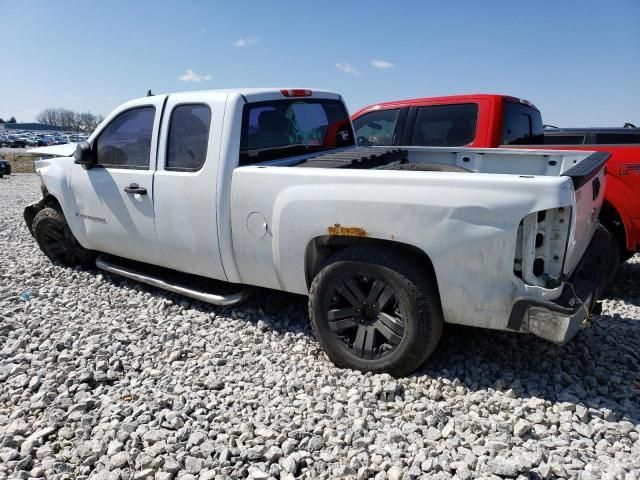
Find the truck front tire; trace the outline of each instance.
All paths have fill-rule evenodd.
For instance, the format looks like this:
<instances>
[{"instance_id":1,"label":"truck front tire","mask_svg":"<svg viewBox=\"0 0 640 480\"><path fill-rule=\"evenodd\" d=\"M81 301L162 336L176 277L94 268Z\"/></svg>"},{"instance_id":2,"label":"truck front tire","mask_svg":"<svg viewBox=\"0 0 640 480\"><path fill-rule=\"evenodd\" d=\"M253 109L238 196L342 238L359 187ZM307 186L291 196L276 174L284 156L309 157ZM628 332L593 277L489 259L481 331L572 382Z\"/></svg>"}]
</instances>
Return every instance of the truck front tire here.
<instances>
[{"instance_id":1,"label":"truck front tire","mask_svg":"<svg viewBox=\"0 0 640 480\"><path fill-rule=\"evenodd\" d=\"M62 212L52 207L46 207L39 211L34 217L31 228L34 236L40 248L43 252L52 262L61 264L69 267L73 267L79 265L85 268L92 268L95 264L96 253L86 249L81 246L73 235Z\"/></svg>"},{"instance_id":2,"label":"truck front tire","mask_svg":"<svg viewBox=\"0 0 640 480\"><path fill-rule=\"evenodd\" d=\"M355 246L342 250L330 257L313 280L310 291L309 308L312 327L319 342L331 360L340 367L401 376L406 375L419 368L434 351L440 340L444 323L440 305L432 280L407 256L384 248Z\"/></svg>"}]
</instances>

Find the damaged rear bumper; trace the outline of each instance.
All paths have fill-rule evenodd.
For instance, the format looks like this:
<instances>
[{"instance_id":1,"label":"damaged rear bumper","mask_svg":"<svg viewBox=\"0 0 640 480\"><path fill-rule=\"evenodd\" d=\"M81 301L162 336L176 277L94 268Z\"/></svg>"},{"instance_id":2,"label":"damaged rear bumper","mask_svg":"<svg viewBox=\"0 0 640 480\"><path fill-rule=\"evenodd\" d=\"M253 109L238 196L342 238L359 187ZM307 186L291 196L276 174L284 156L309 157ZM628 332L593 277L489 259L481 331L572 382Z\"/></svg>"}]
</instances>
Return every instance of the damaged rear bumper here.
<instances>
[{"instance_id":1,"label":"damaged rear bumper","mask_svg":"<svg viewBox=\"0 0 640 480\"><path fill-rule=\"evenodd\" d=\"M598 228L580 263L571 276L565 283L561 296L553 301L547 301L528 298L517 298L513 304L508 323L508 329L531 333L552 342L562 344L567 342L577 333L597 307L596 303L605 285L606 275L611 259L611 254L607 249L609 234L603 228Z\"/></svg>"}]
</instances>

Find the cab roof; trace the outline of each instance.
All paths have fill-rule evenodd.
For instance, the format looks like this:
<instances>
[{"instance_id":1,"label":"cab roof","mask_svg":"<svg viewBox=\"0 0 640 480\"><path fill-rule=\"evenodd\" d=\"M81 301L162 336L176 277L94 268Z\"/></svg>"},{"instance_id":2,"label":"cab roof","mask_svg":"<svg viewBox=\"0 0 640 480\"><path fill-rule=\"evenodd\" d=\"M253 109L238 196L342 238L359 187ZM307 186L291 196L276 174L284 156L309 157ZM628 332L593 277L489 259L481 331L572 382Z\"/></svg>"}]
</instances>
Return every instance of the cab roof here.
<instances>
[{"instance_id":1,"label":"cab roof","mask_svg":"<svg viewBox=\"0 0 640 480\"><path fill-rule=\"evenodd\" d=\"M165 95L182 95L195 96L199 94L234 94L242 96L248 101L260 101L265 99L278 98L292 98L283 95L282 91L308 91L312 94L303 98L324 98L329 99L342 100L341 95L335 92L311 88L291 87L268 87L266 88L240 88L220 89L198 90L193 91L173 92L168 93ZM141 100L146 97L141 97L134 100Z\"/></svg>"},{"instance_id":2,"label":"cab roof","mask_svg":"<svg viewBox=\"0 0 640 480\"><path fill-rule=\"evenodd\" d=\"M428 97L424 97L377 103L365 107L356 112L353 116L357 116L367 111L380 109L384 109L409 106L413 104L417 104L429 102L442 103L454 102L456 103L471 102L483 99L487 99L491 101L496 102L505 100L525 104L537 110L539 110L533 104L526 100L511 96L499 94L464 94L460 95L455 95Z\"/></svg>"}]
</instances>

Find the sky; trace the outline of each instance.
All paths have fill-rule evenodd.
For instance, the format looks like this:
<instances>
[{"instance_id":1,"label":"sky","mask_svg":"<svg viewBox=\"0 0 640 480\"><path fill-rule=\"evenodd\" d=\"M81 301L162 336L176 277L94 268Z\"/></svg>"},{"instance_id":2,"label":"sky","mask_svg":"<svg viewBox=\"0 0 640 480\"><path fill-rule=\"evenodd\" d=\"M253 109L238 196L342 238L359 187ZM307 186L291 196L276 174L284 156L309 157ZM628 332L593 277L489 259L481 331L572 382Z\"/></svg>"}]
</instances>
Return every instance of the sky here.
<instances>
[{"instance_id":1,"label":"sky","mask_svg":"<svg viewBox=\"0 0 640 480\"><path fill-rule=\"evenodd\" d=\"M519 2L511 0L397 1L331 1L315 2L255 1L66 1L0 0L0 117L32 122L43 108L60 107L105 114L129 99L145 95L149 88L156 93L218 88L283 86L319 88L341 92L351 112L370 104L388 100L469 93L501 93L530 100L541 110L544 122L563 127L640 125L640 0L567 0Z\"/></svg>"}]
</instances>

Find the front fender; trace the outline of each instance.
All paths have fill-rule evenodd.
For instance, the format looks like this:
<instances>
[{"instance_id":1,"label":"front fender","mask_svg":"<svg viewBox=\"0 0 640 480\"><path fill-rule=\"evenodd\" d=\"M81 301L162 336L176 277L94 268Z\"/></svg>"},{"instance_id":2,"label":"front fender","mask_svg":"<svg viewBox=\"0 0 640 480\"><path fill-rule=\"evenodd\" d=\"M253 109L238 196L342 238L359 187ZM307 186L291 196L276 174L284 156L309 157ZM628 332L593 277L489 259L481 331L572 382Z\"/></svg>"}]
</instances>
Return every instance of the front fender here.
<instances>
[{"instance_id":1,"label":"front fender","mask_svg":"<svg viewBox=\"0 0 640 480\"><path fill-rule=\"evenodd\" d=\"M39 201L26 206L23 213L23 217L32 236L34 235L32 227L33 220L38 212L44 208L46 198L44 198Z\"/></svg>"},{"instance_id":2,"label":"front fender","mask_svg":"<svg viewBox=\"0 0 640 480\"><path fill-rule=\"evenodd\" d=\"M46 199L55 199L62 211L72 232L78 241L83 247L88 248L83 240L85 237L84 232L78 230L80 227L78 222L74 220L78 210L75 194L71 187L72 168L76 167L73 157L57 157L53 158L39 160L35 162L36 171L42 181L43 197L44 204L40 205L40 209L47 204ZM27 220L26 215L35 215L34 210L38 208L36 203L27 207L30 210L25 209L25 220Z\"/></svg>"}]
</instances>

